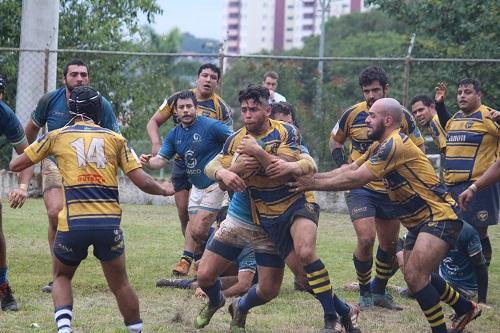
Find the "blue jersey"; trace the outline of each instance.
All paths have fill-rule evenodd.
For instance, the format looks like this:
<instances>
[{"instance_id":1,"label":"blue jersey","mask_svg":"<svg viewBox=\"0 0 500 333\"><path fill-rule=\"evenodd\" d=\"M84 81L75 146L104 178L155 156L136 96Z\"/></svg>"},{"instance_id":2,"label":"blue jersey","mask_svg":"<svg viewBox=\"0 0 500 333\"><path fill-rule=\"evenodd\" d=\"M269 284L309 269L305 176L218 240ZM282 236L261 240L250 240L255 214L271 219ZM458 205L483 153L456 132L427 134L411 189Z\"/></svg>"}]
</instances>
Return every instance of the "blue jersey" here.
<instances>
[{"instance_id":1,"label":"blue jersey","mask_svg":"<svg viewBox=\"0 0 500 333\"><path fill-rule=\"evenodd\" d=\"M66 95L66 88L64 87L45 94L42 98L41 98L31 116L33 122L36 126L41 127L47 125L49 132L63 127L68 125L73 117L69 112ZM120 133L119 126L111 105L103 96L103 112L100 121L97 123L102 127L109 129L117 133Z\"/></svg>"},{"instance_id":2,"label":"blue jersey","mask_svg":"<svg viewBox=\"0 0 500 333\"><path fill-rule=\"evenodd\" d=\"M187 174L190 182L199 189L204 189L215 182L205 175L204 170L205 166L222 150L223 145L226 140L232 133L231 129L226 125L219 121L202 116L198 116L190 127L177 126L168 133L158 154L167 159L171 159L176 153L185 162Z\"/></svg>"},{"instance_id":3,"label":"blue jersey","mask_svg":"<svg viewBox=\"0 0 500 333\"><path fill-rule=\"evenodd\" d=\"M464 222L463 227L456 244L455 249L450 249L440 266L440 275L447 281L463 290L478 290L475 265L472 262L470 258L476 255L482 251L481 243L478 232L469 224Z\"/></svg>"},{"instance_id":4,"label":"blue jersey","mask_svg":"<svg viewBox=\"0 0 500 333\"><path fill-rule=\"evenodd\" d=\"M11 108L7 104L0 100L0 136L5 135L7 139L12 145L16 146L26 141L25 134L23 128L15 114Z\"/></svg>"},{"instance_id":5,"label":"blue jersey","mask_svg":"<svg viewBox=\"0 0 500 333\"><path fill-rule=\"evenodd\" d=\"M242 222L249 224L254 224L251 211L251 207L250 196L247 190L243 192L235 192L232 197L228 209L228 215Z\"/></svg>"}]
</instances>

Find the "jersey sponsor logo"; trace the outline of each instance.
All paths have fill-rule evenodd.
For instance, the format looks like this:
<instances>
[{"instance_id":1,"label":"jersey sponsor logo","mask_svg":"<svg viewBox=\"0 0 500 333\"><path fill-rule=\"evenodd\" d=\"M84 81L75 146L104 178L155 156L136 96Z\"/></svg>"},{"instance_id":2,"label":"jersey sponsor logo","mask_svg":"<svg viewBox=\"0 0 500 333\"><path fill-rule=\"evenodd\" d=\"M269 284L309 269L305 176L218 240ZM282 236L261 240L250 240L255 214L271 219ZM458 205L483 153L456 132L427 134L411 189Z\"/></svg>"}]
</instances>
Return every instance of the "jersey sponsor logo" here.
<instances>
[{"instance_id":1,"label":"jersey sponsor logo","mask_svg":"<svg viewBox=\"0 0 500 333\"><path fill-rule=\"evenodd\" d=\"M79 175L77 178L77 182L82 183L96 183L101 184L105 183L105 178L102 176L98 174L82 174L84 175Z\"/></svg>"},{"instance_id":2,"label":"jersey sponsor logo","mask_svg":"<svg viewBox=\"0 0 500 333\"><path fill-rule=\"evenodd\" d=\"M184 156L184 157L186 164L187 167L191 169L195 168L197 164L197 160L194 156L195 153L191 150L187 150Z\"/></svg>"},{"instance_id":3,"label":"jersey sponsor logo","mask_svg":"<svg viewBox=\"0 0 500 333\"><path fill-rule=\"evenodd\" d=\"M193 136L193 141L196 142L201 142L202 140L201 135L198 133L194 133Z\"/></svg>"},{"instance_id":4,"label":"jersey sponsor logo","mask_svg":"<svg viewBox=\"0 0 500 333\"><path fill-rule=\"evenodd\" d=\"M465 142L467 137L465 134L460 134L462 135L448 135L447 137L447 141L450 142Z\"/></svg>"},{"instance_id":5,"label":"jersey sponsor logo","mask_svg":"<svg viewBox=\"0 0 500 333\"><path fill-rule=\"evenodd\" d=\"M471 128L473 126L473 122L469 120L469 121L466 122L465 127L467 129Z\"/></svg>"},{"instance_id":6,"label":"jersey sponsor logo","mask_svg":"<svg viewBox=\"0 0 500 333\"><path fill-rule=\"evenodd\" d=\"M477 214L476 214L479 221L484 222L488 219L489 213L488 215L488 211L484 210L480 210L482 211L478 211Z\"/></svg>"},{"instance_id":7,"label":"jersey sponsor logo","mask_svg":"<svg viewBox=\"0 0 500 333\"><path fill-rule=\"evenodd\" d=\"M360 213L365 212L368 210L368 207L364 206L365 207L358 207L353 209L352 211L352 215L355 215Z\"/></svg>"}]
</instances>

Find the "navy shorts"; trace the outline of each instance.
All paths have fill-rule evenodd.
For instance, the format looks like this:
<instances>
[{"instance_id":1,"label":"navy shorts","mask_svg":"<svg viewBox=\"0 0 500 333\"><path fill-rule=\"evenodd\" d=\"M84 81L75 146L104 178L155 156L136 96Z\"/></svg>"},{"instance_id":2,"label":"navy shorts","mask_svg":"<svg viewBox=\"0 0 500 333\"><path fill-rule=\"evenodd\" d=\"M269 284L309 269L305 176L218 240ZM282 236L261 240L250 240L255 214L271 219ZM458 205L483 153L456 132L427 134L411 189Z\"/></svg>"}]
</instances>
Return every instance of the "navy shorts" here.
<instances>
[{"instance_id":1,"label":"navy shorts","mask_svg":"<svg viewBox=\"0 0 500 333\"><path fill-rule=\"evenodd\" d=\"M123 232L119 227L114 229L79 230L63 232L57 231L53 252L56 257L64 264L70 266L76 266L88 256L88 247L93 244L93 254L101 261L110 261L122 255L125 251Z\"/></svg>"},{"instance_id":2,"label":"navy shorts","mask_svg":"<svg viewBox=\"0 0 500 333\"><path fill-rule=\"evenodd\" d=\"M500 184L499 182L478 192L467 207L467 210L462 212L462 219L477 228L498 224L500 193ZM469 187L473 182L464 182L449 187L449 191L455 200L458 200L459 195Z\"/></svg>"},{"instance_id":3,"label":"navy shorts","mask_svg":"<svg viewBox=\"0 0 500 333\"><path fill-rule=\"evenodd\" d=\"M390 200L387 194L377 192L364 188L357 189L354 189L346 193L346 202L352 222L362 218L370 217L374 217L387 220L394 219L398 217L395 206Z\"/></svg>"},{"instance_id":4,"label":"navy shorts","mask_svg":"<svg viewBox=\"0 0 500 333\"><path fill-rule=\"evenodd\" d=\"M174 187L174 191L177 192L184 190L191 190L192 185L189 181L186 169L185 163L183 160L175 159L174 158L174 162L172 170L171 180Z\"/></svg>"},{"instance_id":5,"label":"navy shorts","mask_svg":"<svg viewBox=\"0 0 500 333\"><path fill-rule=\"evenodd\" d=\"M280 256L284 259L290 254L294 247L293 240L290 231L292 225L296 217L304 217L310 220L317 225L319 218L319 205L307 202L302 196L296 201L282 214L278 217L274 218L268 218L259 216L259 220L262 227L274 244Z\"/></svg>"},{"instance_id":6,"label":"navy shorts","mask_svg":"<svg viewBox=\"0 0 500 333\"><path fill-rule=\"evenodd\" d=\"M463 224L462 220L444 220L446 221L431 222L423 222L419 223L416 227L409 229L404 242L404 250L411 251L413 248L417 239L419 233L424 232L428 233L437 237L445 241L450 245L450 249L454 248L457 240L460 234Z\"/></svg>"}]
</instances>

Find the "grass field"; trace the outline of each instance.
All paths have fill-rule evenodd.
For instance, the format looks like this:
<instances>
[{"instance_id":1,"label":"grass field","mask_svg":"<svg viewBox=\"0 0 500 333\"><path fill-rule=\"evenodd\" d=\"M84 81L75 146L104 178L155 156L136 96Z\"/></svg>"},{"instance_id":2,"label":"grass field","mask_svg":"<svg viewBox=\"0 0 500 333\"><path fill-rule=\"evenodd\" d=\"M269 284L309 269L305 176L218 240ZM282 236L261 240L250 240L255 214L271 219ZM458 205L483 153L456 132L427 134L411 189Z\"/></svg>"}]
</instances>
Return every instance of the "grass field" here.
<instances>
[{"instance_id":1,"label":"grass field","mask_svg":"<svg viewBox=\"0 0 500 333\"><path fill-rule=\"evenodd\" d=\"M145 324L144 332L194 332L193 319L202 305L202 301L194 299L192 291L154 288L157 278L168 276L182 249L181 233L174 206L147 206L123 205L124 212L122 225L125 235L128 273L132 284L136 289L141 303L141 315ZM51 279L51 265L46 238L47 220L42 199L28 201L21 210L13 210L4 205L3 227L7 239L9 266L9 278L21 310L16 313L0 312L0 333L26 332L55 332L51 296L43 293L39 289ZM112 294L108 290L99 264L90 252L89 258L79 267L74 280L74 332L126 332ZM247 320L247 332L317 332L322 326L322 316L319 303L308 294L293 291L291 274L287 272L280 297L270 303L252 311ZM340 296L350 302L357 302L357 293L340 290L341 286L354 280L352 254L355 244L355 236L347 215L323 213L321 217L318 250L332 277L334 286ZM378 309L361 313L360 324L364 332L430 332L428 325L416 302L402 299L396 296L396 300L406 308L401 312L391 312ZM489 302L492 308L484 311L482 316L468 327L468 332L499 332L500 316L496 311L500 306L500 232L498 227L493 227L490 232L494 250L493 260L490 269ZM228 332L230 317L226 308L215 315L210 325L200 332ZM404 285L401 274L397 273L391 284ZM37 323L38 328L31 327L33 323ZM446 313L451 313L449 308L445 307Z\"/></svg>"}]
</instances>

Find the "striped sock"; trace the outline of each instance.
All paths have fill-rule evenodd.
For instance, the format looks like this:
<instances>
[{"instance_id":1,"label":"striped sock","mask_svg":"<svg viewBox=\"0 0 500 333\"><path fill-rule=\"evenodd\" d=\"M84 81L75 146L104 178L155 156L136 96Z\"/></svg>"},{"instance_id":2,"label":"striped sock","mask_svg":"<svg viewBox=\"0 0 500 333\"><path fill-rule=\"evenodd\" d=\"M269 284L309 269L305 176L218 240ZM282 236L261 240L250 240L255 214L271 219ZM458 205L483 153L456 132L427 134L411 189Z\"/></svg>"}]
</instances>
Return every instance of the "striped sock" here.
<instances>
[{"instance_id":1,"label":"striped sock","mask_svg":"<svg viewBox=\"0 0 500 333\"><path fill-rule=\"evenodd\" d=\"M379 245L376 256L375 260L376 275L371 286L372 286L372 293L381 294L385 294L385 291L388 280L392 277L395 272L393 270L393 264L394 258L389 255L386 251L382 250Z\"/></svg>"},{"instance_id":2,"label":"striped sock","mask_svg":"<svg viewBox=\"0 0 500 333\"><path fill-rule=\"evenodd\" d=\"M440 303L439 294L433 286L429 283L422 289L416 293L413 293L415 297L426 317L431 327L432 333L447 333L447 330L444 317L444 314Z\"/></svg>"},{"instance_id":3,"label":"striped sock","mask_svg":"<svg viewBox=\"0 0 500 333\"><path fill-rule=\"evenodd\" d=\"M72 313L72 305L67 305L65 306L56 307L55 309L55 313L54 315L56 323L58 329L58 333L71 333L72 331L71 327Z\"/></svg>"},{"instance_id":4,"label":"striped sock","mask_svg":"<svg viewBox=\"0 0 500 333\"><path fill-rule=\"evenodd\" d=\"M359 261L353 254L353 260L360 288L360 295L365 295L371 293L370 284L372 267L373 263L373 257L366 261Z\"/></svg>"},{"instance_id":5,"label":"striped sock","mask_svg":"<svg viewBox=\"0 0 500 333\"><path fill-rule=\"evenodd\" d=\"M441 300L451 306L458 315L461 315L468 312L472 309L472 303L467 300L451 287L442 277L435 273L431 273L431 284L436 290L439 294Z\"/></svg>"},{"instance_id":6,"label":"striped sock","mask_svg":"<svg viewBox=\"0 0 500 333\"><path fill-rule=\"evenodd\" d=\"M308 284L312 290L314 295L318 299L322 306L324 311L324 314L329 316L336 317L336 313L335 306L332 293L332 288L328 272L326 268L320 259L304 267L307 276Z\"/></svg>"},{"instance_id":7,"label":"striped sock","mask_svg":"<svg viewBox=\"0 0 500 333\"><path fill-rule=\"evenodd\" d=\"M184 250L183 252L183 256L182 254L181 259L184 259L189 262L190 265L193 262L194 258L194 254L192 252Z\"/></svg>"},{"instance_id":8,"label":"striped sock","mask_svg":"<svg viewBox=\"0 0 500 333\"><path fill-rule=\"evenodd\" d=\"M125 325L130 333L141 333L142 331L143 325L143 321L139 319L139 321L135 323L129 323L125 322Z\"/></svg>"},{"instance_id":9,"label":"striped sock","mask_svg":"<svg viewBox=\"0 0 500 333\"><path fill-rule=\"evenodd\" d=\"M257 287L255 283L248 291L239 301L238 306L239 311L243 313L247 313L251 308L262 305L268 302L268 301L263 299L259 296L258 295L256 291Z\"/></svg>"}]
</instances>

